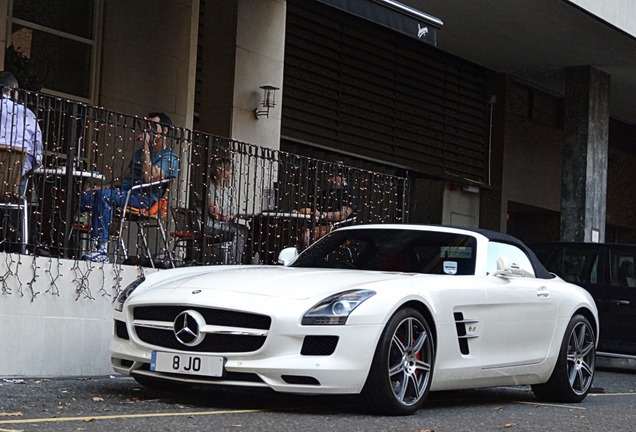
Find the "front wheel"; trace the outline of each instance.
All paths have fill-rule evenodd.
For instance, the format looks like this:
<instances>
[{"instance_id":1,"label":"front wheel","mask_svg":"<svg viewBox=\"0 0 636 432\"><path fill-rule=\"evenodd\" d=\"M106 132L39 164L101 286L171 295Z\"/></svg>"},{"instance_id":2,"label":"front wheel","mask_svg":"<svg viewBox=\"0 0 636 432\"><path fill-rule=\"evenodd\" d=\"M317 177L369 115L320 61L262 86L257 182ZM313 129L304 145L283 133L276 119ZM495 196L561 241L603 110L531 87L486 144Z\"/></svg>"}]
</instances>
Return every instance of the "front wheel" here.
<instances>
[{"instance_id":1,"label":"front wheel","mask_svg":"<svg viewBox=\"0 0 636 432\"><path fill-rule=\"evenodd\" d=\"M575 315L570 321L567 327L557 361L551 377L545 384L533 385L532 389L535 395L540 399L553 402L581 402L587 395L591 387L594 376L596 355L595 346L595 332L588 319L581 315Z\"/></svg>"},{"instance_id":2,"label":"front wheel","mask_svg":"<svg viewBox=\"0 0 636 432\"><path fill-rule=\"evenodd\" d=\"M433 370L434 356L434 344L429 325L421 313L414 309L407 308L397 311L387 324L378 343L367 380L361 394L364 403L373 413L387 415L409 415L420 409L430 389Z\"/></svg>"}]
</instances>

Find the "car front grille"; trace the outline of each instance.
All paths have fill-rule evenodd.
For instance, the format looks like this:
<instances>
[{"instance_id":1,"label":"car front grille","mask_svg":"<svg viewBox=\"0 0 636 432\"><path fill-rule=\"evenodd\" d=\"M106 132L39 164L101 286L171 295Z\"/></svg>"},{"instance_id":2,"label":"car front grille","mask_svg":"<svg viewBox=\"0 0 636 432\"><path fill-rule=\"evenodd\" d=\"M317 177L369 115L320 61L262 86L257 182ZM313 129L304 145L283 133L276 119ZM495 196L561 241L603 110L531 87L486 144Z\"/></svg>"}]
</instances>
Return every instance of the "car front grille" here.
<instances>
[{"instance_id":1,"label":"car front grille","mask_svg":"<svg viewBox=\"0 0 636 432\"><path fill-rule=\"evenodd\" d=\"M222 327L236 327L264 334L270 328L271 318L264 315L218 309L186 306L142 306L134 309L133 314L135 321L144 321L144 325L134 325L135 333L140 340L148 344L162 348L205 353L252 352L261 348L267 336L261 335L214 333L208 333L199 344L192 346L182 344L176 337L172 328L159 325L155 326L151 322L164 323L172 323L181 312L188 310L194 310L203 316L206 324Z\"/></svg>"},{"instance_id":2,"label":"car front grille","mask_svg":"<svg viewBox=\"0 0 636 432\"><path fill-rule=\"evenodd\" d=\"M268 330L271 324L271 317L264 315L210 308L182 306L143 306L141 307L136 307L133 312L135 320L162 321L174 321L179 314L186 310L193 310L198 312L205 318L206 324L233 327L240 327L264 330Z\"/></svg>"}]
</instances>

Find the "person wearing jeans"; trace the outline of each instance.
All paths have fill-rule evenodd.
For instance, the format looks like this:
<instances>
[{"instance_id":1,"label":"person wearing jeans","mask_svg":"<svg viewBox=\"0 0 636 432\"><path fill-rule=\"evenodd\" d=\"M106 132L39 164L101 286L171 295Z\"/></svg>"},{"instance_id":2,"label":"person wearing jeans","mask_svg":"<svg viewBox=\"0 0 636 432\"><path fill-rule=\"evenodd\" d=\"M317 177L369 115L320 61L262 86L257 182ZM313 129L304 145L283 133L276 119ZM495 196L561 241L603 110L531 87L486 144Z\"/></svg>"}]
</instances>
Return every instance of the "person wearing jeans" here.
<instances>
[{"instance_id":1,"label":"person wearing jeans","mask_svg":"<svg viewBox=\"0 0 636 432\"><path fill-rule=\"evenodd\" d=\"M141 145L135 152L132 160L120 179L116 179L107 187L98 187L82 192L80 199L80 204L83 210L91 211L91 237L93 238L94 250L87 254L82 258L89 261L105 263L109 262L108 252L109 226L112 219L114 208L124 206L127 194L133 186L176 177L179 169L179 161L177 155L167 148L165 141L172 125L171 119L165 113L149 113L146 118L145 130L139 134L137 138ZM159 186L152 188L145 188L132 192L128 202L128 206L146 209L150 208L163 194L163 189Z\"/></svg>"}]
</instances>

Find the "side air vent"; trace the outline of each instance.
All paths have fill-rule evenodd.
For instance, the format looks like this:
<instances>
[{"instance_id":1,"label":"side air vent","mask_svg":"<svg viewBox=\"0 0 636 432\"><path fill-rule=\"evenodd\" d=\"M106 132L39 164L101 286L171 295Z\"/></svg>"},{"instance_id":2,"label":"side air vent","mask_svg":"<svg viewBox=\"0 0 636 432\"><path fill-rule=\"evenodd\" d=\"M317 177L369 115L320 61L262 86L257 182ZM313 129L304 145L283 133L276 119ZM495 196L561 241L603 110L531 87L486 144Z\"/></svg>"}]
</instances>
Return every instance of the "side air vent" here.
<instances>
[{"instance_id":1,"label":"side air vent","mask_svg":"<svg viewBox=\"0 0 636 432\"><path fill-rule=\"evenodd\" d=\"M466 326L472 324L476 324L480 321L477 320L465 319L462 312L455 312L454 315L458 340L460 351L463 355L467 355L470 353L468 341L469 339L479 337L476 335L468 335L466 331Z\"/></svg>"}]
</instances>

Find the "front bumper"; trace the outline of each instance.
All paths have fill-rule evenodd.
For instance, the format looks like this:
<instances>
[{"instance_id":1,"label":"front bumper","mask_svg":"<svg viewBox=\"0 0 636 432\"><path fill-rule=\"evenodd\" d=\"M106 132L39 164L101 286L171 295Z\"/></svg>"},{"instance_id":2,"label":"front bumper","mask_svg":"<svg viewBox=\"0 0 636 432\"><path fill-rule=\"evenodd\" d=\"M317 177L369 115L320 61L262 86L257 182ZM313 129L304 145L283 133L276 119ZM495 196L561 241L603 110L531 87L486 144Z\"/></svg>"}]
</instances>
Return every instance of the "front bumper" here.
<instances>
[{"instance_id":1,"label":"front bumper","mask_svg":"<svg viewBox=\"0 0 636 432\"><path fill-rule=\"evenodd\" d=\"M137 374L171 381L196 384L256 387L269 387L276 391L309 394L358 394L364 386L383 325L351 325L317 326L283 325L274 322L262 347L256 351L247 353L211 353L225 358L224 375L218 378L190 375L160 373L151 371L149 367L153 350L197 354L186 350L172 350L149 345L139 340L133 332L127 340L115 334L110 344L112 366L116 372L126 375L133 375ZM331 355L301 354L306 337L322 337L337 338L337 343Z\"/></svg>"}]
</instances>

